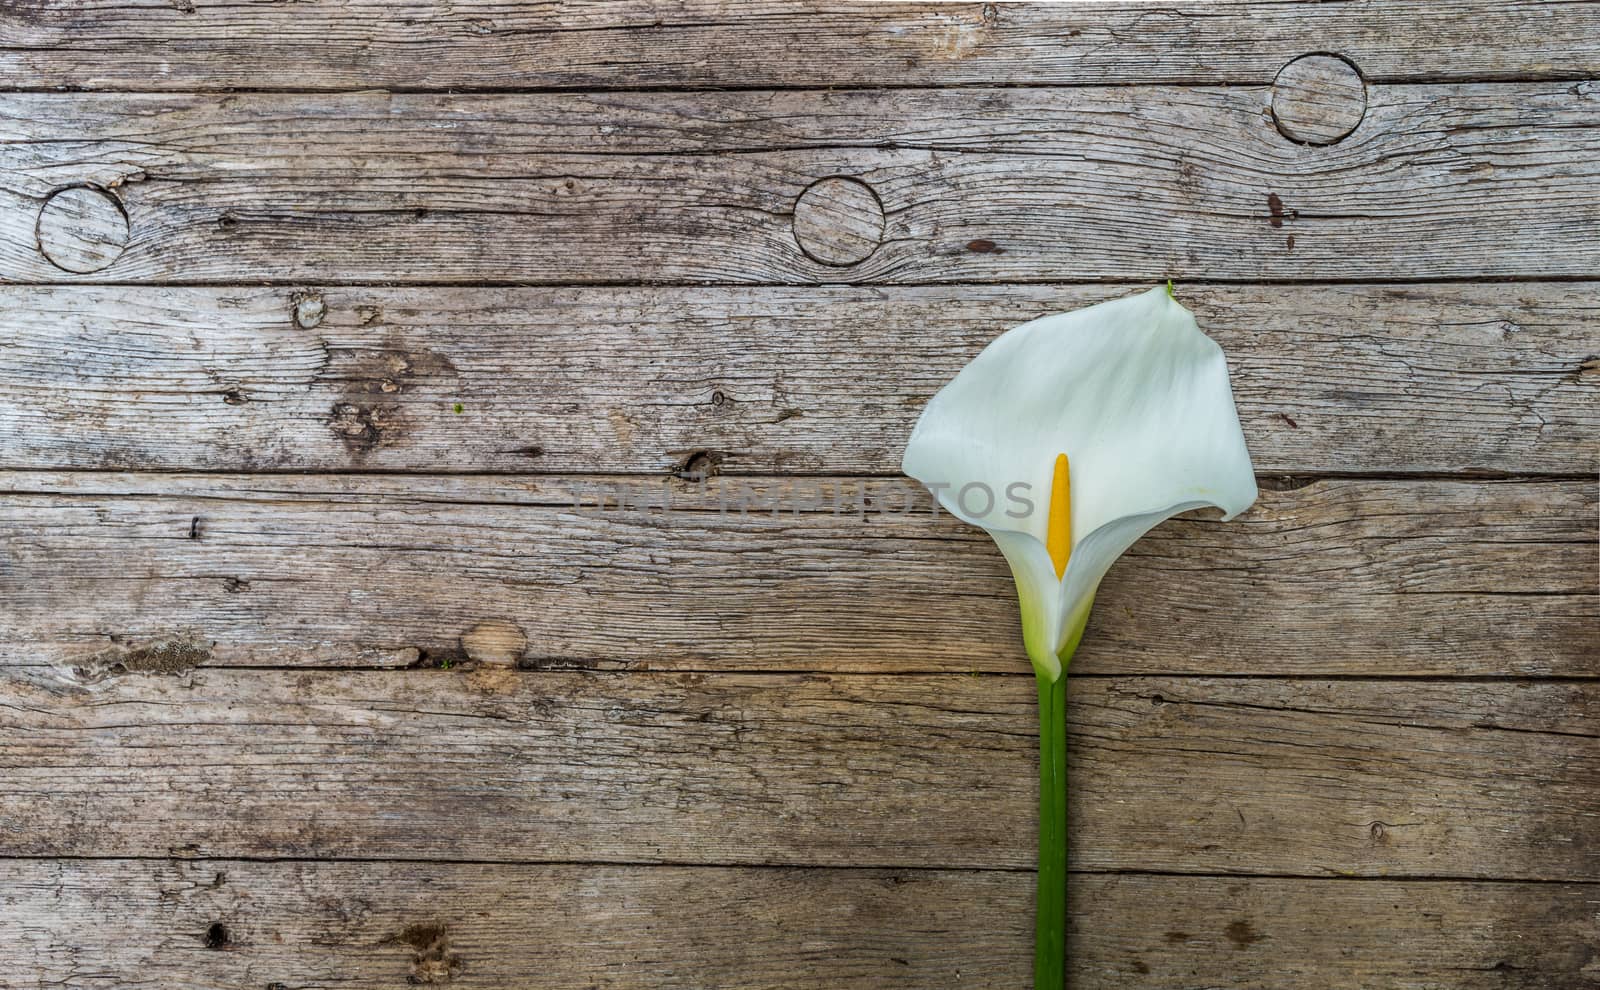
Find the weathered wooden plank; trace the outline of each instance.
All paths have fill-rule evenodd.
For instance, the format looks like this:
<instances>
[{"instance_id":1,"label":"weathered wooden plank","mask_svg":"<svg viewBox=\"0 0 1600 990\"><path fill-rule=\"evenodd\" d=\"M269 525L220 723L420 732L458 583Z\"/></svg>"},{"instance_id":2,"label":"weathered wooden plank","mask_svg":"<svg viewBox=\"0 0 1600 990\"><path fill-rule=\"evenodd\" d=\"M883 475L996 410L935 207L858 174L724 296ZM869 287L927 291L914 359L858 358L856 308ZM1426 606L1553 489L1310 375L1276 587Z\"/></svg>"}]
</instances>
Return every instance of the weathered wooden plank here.
<instances>
[{"instance_id":1,"label":"weathered wooden plank","mask_svg":"<svg viewBox=\"0 0 1600 990\"><path fill-rule=\"evenodd\" d=\"M109 89L255 88L401 88L1014 84L1106 82L1269 82L1282 64L1309 51L1336 51L1354 59L1370 80L1411 80L1582 77L1600 74L1600 16L1591 5L1524 2L1352 3L1181 3L1155 8L1142 4L889 4L729 2L505 4L499 0L457 0L445 5L356 0L335 5L256 5L246 10L223 0L171 0L165 5L131 6L106 0L32 0L0 11L6 46L0 53L0 71L10 86Z\"/></svg>"},{"instance_id":2,"label":"weathered wooden plank","mask_svg":"<svg viewBox=\"0 0 1600 990\"><path fill-rule=\"evenodd\" d=\"M6 911L0 915L0 937L32 966L20 987L81 983L89 971L121 986L146 983L181 990L237 984L244 972L259 985L384 988L446 976L457 987L589 989L597 986L746 987L1023 986L1031 965L1031 875L1015 872L210 861L12 861L0 861ZM1594 973L1596 887L1580 885L1078 875L1073 880L1069 956L1077 986L1228 985L1310 990L1357 984L1411 990L1582 986Z\"/></svg>"},{"instance_id":3,"label":"weathered wooden plank","mask_svg":"<svg viewBox=\"0 0 1600 990\"><path fill-rule=\"evenodd\" d=\"M748 987L1017 986L1030 970L1028 877L1024 874L909 871L707 869L582 866L537 867L368 863L19 862L0 862L7 904L0 931L31 966L19 988L81 982L88 971L120 986L147 984L176 990L239 986L390 988L413 983L489 988Z\"/></svg>"},{"instance_id":4,"label":"weathered wooden plank","mask_svg":"<svg viewBox=\"0 0 1600 990\"><path fill-rule=\"evenodd\" d=\"M1600 275L1591 235L1600 218L1600 88L1576 83L1371 86L1360 127L1331 147L1304 145L1278 131L1269 87L1187 89L1134 87L576 94L238 94L232 95L8 94L0 102L9 140L0 147L0 276L11 281L291 281L570 283L619 282L989 282L1186 277L1259 280ZM48 195L83 182L115 190L131 224L126 250L95 272L63 271L38 248L36 220ZM869 244L812 257L795 238L830 218L794 216L804 190L834 175L856 178L874 193L851 201L883 212L882 243L856 263ZM877 230L877 216L842 219L856 239Z\"/></svg>"},{"instance_id":5,"label":"weathered wooden plank","mask_svg":"<svg viewBox=\"0 0 1600 990\"><path fill-rule=\"evenodd\" d=\"M1002 558L983 534L953 520L897 482L838 479L730 479L664 486L629 478L541 478L0 474L0 663L104 669L148 663L153 643L182 643L191 661L214 665L408 665L475 658L540 667L858 671L1024 672L1014 592ZM1101 589L1091 629L1074 667L1081 672L1535 676L1600 674L1596 485L1591 481L1512 483L1328 480L1290 491L1267 491L1243 518L1224 525L1195 516L1161 526L1115 567Z\"/></svg>"},{"instance_id":6,"label":"weathered wooden plank","mask_svg":"<svg viewBox=\"0 0 1600 990\"><path fill-rule=\"evenodd\" d=\"M1032 863L1035 796L1034 686L1030 677L533 673L488 667L470 671L189 671L184 677L122 675L88 689L13 670L0 676L7 704L0 711L0 803L7 809L0 856L143 855L890 866L1027 867ZM1481 682L1285 681L1080 678L1072 687L1073 857L1080 870L1592 880L1600 878L1599 684L1588 682Z\"/></svg>"},{"instance_id":7,"label":"weathered wooden plank","mask_svg":"<svg viewBox=\"0 0 1600 990\"><path fill-rule=\"evenodd\" d=\"M671 289L221 289L9 286L0 289L0 466L116 469L671 472L698 451L726 473L897 473L905 439L925 401L1001 330L1029 319L1135 291L1127 286ZM1593 472L1600 468L1600 284L1505 283L1484 285L1287 287L1181 285L1180 296L1228 353L1246 435L1262 472Z\"/></svg>"}]
</instances>

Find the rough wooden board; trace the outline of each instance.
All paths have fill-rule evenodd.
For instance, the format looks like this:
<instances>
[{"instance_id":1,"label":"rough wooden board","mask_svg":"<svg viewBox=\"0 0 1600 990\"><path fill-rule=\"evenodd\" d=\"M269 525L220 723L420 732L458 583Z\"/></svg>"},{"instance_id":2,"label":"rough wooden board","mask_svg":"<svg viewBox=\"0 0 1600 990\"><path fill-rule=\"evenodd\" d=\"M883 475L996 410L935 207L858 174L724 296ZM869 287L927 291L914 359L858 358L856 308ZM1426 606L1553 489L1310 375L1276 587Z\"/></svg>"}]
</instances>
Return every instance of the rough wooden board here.
<instances>
[{"instance_id":1,"label":"rough wooden board","mask_svg":"<svg viewBox=\"0 0 1600 990\"><path fill-rule=\"evenodd\" d=\"M1033 860L1035 786L1034 686L1030 677L530 673L483 667L472 671L299 672L210 670L115 677L87 688L13 670L0 677L8 702L0 712L1 797L10 825L0 837L0 856L140 855L891 866L1028 867ZM1216 873L1590 880L1600 878L1600 686L1593 682L1408 683L1402 691L1387 682L1080 678L1071 688L1073 857L1077 869Z\"/></svg>"},{"instance_id":2,"label":"rough wooden board","mask_svg":"<svg viewBox=\"0 0 1600 990\"><path fill-rule=\"evenodd\" d=\"M524 867L387 863L121 862L18 863L0 862L8 909L0 917L0 934L30 966L31 988L92 971L124 985L144 984L176 990L239 986L388 988L434 982L469 988L737 987L1016 986L1024 980L1031 964L1031 876L1004 873L652 868L592 866ZM218 949L205 948L206 933L223 924L228 942Z\"/></svg>"},{"instance_id":3,"label":"rough wooden board","mask_svg":"<svg viewBox=\"0 0 1600 990\"><path fill-rule=\"evenodd\" d=\"M1177 878L1133 876L1074 876L1070 895L1069 954L1080 987L1249 987L1261 990L1374 987L1413 990L1520 987L1529 990L1581 990L1595 985L1596 947L1600 942L1600 890L1593 886L1362 882ZM1025 976L1009 985L1026 986Z\"/></svg>"},{"instance_id":4,"label":"rough wooden board","mask_svg":"<svg viewBox=\"0 0 1600 990\"><path fill-rule=\"evenodd\" d=\"M117 199L109 192L84 186L71 186L52 194L40 212L35 230L39 252L60 270L83 274L98 271L113 262L125 247L129 234L129 223Z\"/></svg>"},{"instance_id":5,"label":"rough wooden board","mask_svg":"<svg viewBox=\"0 0 1600 990\"><path fill-rule=\"evenodd\" d=\"M1359 71L1353 64L1337 56L1324 54L1313 54L1299 58L1285 66L1274 80L1271 113L1280 133L1293 140L1312 145L1325 145L1337 142L1359 126L1366 109L1366 84Z\"/></svg>"},{"instance_id":6,"label":"rough wooden board","mask_svg":"<svg viewBox=\"0 0 1600 990\"><path fill-rule=\"evenodd\" d=\"M591 990L598 986L737 987L1016 987L1026 985L1031 962L1032 877L1027 873L936 871L213 861L12 861L0 861L6 911L0 915L0 938L30 965L28 986L78 982L86 972L179 990L237 985L246 974L257 985L389 988L443 971L457 987ZM1403 990L1582 987L1594 974L1596 886L1080 875L1073 877L1069 952L1076 985L1100 988L1219 985L1297 990L1363 985Z\"/></svg>"},{"instance_id":7,"label":"rough wooden board","mask_svg":"<svg viewBox=\"0 0 1600 990\"><path fill-rule=\"evenodd\" d=\"M1270 87L1187 89L1138 87L574 94L8 94L0 102L10 141L0 148L0 276L12 281L284 281L585 283L608 282L994 282L1191 277L1249 280L1597 276L1591 233L1600 221L1600 87L1566 82L1371 87L1362 126L1335 146L1313 148L1288 140L1272 122ZM34 226L43 199L60 186L87 183L118 189L133 229L126 251L104 270L81 276L61 271L39 253ZM793 210L804 189L835 174L867 182L887 218L882 245L863 261L843 267L810 258L795 240Z\"/></svg>"},{"instance_id":8,"label":"rough wooden board","mask_svg":"<svg viewBox=\"0 0 1600 990\"><path fill-rule=\"evenodd\" d=\"M1246 281L1596 276L1595 4L1263 5L1163 8L721 5L271 4L30 0L0 8L2 85L153 89L593 86L611 96L16 96L0 106L0 280L281 283L281 290L101 292L92 310L0 289L0 469L599 472L587 477L5 473L0 484L0 653L0 810L0 852L67 860L0 860L0 985L393 986L406 980L488 986L1019 986L1027 980L1033 756L1028 678L880 677L872 671L1019 669L1013 605L997 555L978 534L894 518L719 521L700 509L644 521L569 517L557 506L606 472L889 473L919 402L1022 307L1099 290L949 291L906 309L844 290L766 313L784 294L552 293L322 289L297 282L988 282L1211 277ZM1596 339L1592 285L1330 289L1307 307L1289 285L1259 323L1216 296L1257 458L1266 471L1550 474L1509 483L1326 481L1269 496L1239 527L1186 519L1158 532L1108 583L1081 671L1577 676L1549 682L1086 680L1074 685L1080 868L1305 873L1322 879L1079 875L1073 986L1578 987L1600 982L1595 529ZM1289 58L1323 49L1354 57L1367 81L1313 102L1267 82ZM517 673L529 664L855 670L866 676ZM766 862L997 867L1008 872L746 868ZM429 671L189 670L197 665L452 665ZM1580 884L1325 879L1328 874L1588 879ZM984 86L962 93L796 92L852 84ZM989 89L1018 82L1170 84L1082 91ZM737 868L561 864L571 859L745 863ZM1263 112L1273 105L1290 132L1339 144L1289 150ZM777 86L783 93L641 93L683 85ZM282 853L412 862L272 863ZM58 660L78 660L88 687L48 679ZM831 479L884 503L887 480ZM906 329L948 337L904 350ZM255 862L163 860L223 852ZM864 356L841 376L840 344ZM1568 81L1459 85L1480 78Z\"/></svg>"},{"instance_id":9,"label":"rough wooden board","mask_svg":"<svg viewBox=\"0 0 1600 990\"><path fill-rule=\"evenodd\" d=\"M1022 321L1139 291L1135 286L846 288L514 289L8 287L0 288L0 466L133 469L670 472L700 451L726 473L897 473L905 439L927 399L1001 331ZM1600 468L1600 283L1282 286L1179 286L1179 296L1229 355L1242 420L1257 468L1264 472L1594 472Z\"/></svg>"},{"instance_id":10,"label":"rough wooden board","mask_svg":"<svg viewBox=\"0 0 1600 990\"><path fill-rule=\"evenodd\" d=\"M164 642L186 642L206 665L410 665L478 655L513 663L500 644L521 637L523 665L653 669L1024 672L1013 585L999 552L980 531L933 512L924 495L906 515L906 486L867 479L730 479L663 486L628 478L521 478L0 473L0 664L106 667ZM1160 526L1111 570L1074 669L1082 672L1409 675L1600 675L1595 482L1325 481L1290 491L1264 491L1257 507L1227 525L1194 516ZM628 490L651 508L622 512L615 498ZM779 516L737 508L776 501L790 507ZM796 514L797 497L814 498L816 511Z\"/></svg>"},{"instance_id":11,"label":"rough wooden board","mask_svg":"<svg viewBox=\"0 0 1600 990\"><path fill-rule=\"evenodd\" d=\"M223 0L179 0L136 6L102 0L32 0L0 11L7 47L0 51L0 71L9 86L108 89L263 88L305 89L374 88L725 86L1211 82L1268 82L1283 63L1308 52L1334 51L1351 57L1371 80L1582 78L1600 73L1600 16L1591 5L1520 2L1166 4L890 4L731 2L506 4L503 0L456 0L446 5L357 0L337 4L240 6Z\"/></svg>"}]
</instances>

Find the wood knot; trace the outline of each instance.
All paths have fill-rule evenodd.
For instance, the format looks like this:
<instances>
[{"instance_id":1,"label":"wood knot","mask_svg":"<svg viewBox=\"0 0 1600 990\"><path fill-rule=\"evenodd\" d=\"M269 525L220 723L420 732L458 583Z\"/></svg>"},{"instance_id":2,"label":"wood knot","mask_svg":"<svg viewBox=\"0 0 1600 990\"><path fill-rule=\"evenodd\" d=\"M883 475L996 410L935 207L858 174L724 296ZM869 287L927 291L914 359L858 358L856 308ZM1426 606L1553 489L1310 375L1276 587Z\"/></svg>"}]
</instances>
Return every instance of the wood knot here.
<instances>
[{"instance_id":1,"label":"wood knot","mask_svg":"<svg viewBox=\"0 0 1600 990\"><path fill-rule=\"evenodd\" d=\"M99 188L88 186L74 186L53 192L41 209L36 226L36 241L41 254L56 267L64 271L81 274L96 272L112 264L125 251L130 234L128 217L116 196Z\"/></svg>"},{"instance_id":2,"label":"wood knot","mask_svg":"<svg viewBox=\"0 0 1600 990\"><path fill-rule=\"evenodd\" d=\"M1326 54L1311 54L1292 60L1279 71L1272 88L1271 107L1273 118L1280 133L1291 141L1312 145L1330 145L1349 135L1362 122L1367 106L1366 86L1357 67L1342 57Z\"/></svg>"},{"instance_id":3,"label":"wood knot","mask_svg":"<svg viewBox=\"0 0 1600 990\"><path fill-rule=\"evenodd\" d=\"M97 683L111 677L133 674L181 675L212 660L212 644L188 635L177 636L140 643L127 643L122 636L113 635L113 646L71 664L67 672L81 684Z\"/></svg>"},{"instance_id":4,"label":"wood knot","mask_svg":"<svg viewBox=\"0 0 1600 990\"><path fill-rule=\"evenodd\" d=\"M296 324L303 329L313 329L320 325L326 312L326 305L320 296L311 295L296 299L293 311L293 317Z\"/></svg>"},{"instance_id":5,"label":"wood knot","mask_svg":"<svg viewBox=\"0 0 1600 990\"><path fill-rule=\"evenodd\" d=\"M488 620L475 625L460 637L460 645L469 660L484 664L504 666L515 666L521 659L528 643L526 635L518 625L508 620Z\"/></svg>"},{"instance_id":6,"label":"wood knot","mask_svg":"<svg viewBox=\"0 0 1600 990\"><path fill-rule=\"evenodd\" d=\"M681 480L696 482L703 482L717 475L726 456L726 452L715 450L696 450L682 457L672 470L672 475Z\"/></svg>"},{"instance_id":7,"label":"wood knot","mask_svg":"<svg viewBox=\"0 0 1600 990\"><path fill-rule=\"evenodd\" d=\"M793 215L793 232L797 245L808 257L822 264L839 267L853 265L870 257L882 240L886 221L882 203L871 187L858 179L843 177L829 177L816 182L803 191L796 202Z\"/></svg>"}]
</instances>

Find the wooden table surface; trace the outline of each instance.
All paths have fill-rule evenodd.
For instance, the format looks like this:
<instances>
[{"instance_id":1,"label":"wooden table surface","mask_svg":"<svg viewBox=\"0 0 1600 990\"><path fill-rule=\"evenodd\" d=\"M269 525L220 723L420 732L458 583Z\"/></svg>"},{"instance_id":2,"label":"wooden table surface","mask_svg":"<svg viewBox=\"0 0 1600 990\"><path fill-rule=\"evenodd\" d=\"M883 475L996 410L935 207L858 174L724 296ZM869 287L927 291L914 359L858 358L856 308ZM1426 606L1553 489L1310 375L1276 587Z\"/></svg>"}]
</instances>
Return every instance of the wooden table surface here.
<instances>
[{"instance_id":1,"label":"wooden table surface","mask_svg":"<svg viewBox=\"0 0 1600 990\"><path fill-rule=\"evenodd\" d=\"M1170 279L1228 355L1262 498L1238 523L1186 516L1154 531L1107 578L1071 683L1073 988L1576 988L1600 986L1600 499L1600 3L1495 2L1134 5L436 2L13 0L0 6L0 935L0 987L189 988L1017 988L1029 985L1036 751L1033 694L1003 560L982 533L933 515L896 474L904 437L930 394L1004 327Z\"/></svg>"}]
</instances>

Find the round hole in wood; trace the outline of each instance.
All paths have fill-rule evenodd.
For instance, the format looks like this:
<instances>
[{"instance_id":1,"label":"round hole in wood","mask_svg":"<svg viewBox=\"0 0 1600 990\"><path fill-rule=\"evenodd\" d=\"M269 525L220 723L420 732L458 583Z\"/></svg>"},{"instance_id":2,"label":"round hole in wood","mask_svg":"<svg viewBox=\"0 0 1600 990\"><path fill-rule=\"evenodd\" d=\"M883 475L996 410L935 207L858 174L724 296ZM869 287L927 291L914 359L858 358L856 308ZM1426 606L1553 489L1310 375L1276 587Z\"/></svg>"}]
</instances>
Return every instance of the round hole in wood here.
<instances>
[{"instance_id":1,"label":"round hole in wood","mask_svg":"<svg viewBox=\"0 0 1600 990\"><path fill-rule=\"evenodd\" d=\"M105 269L122 254L129 240L129 222L120 202L108 192L91 186L74 186L59 190L50 196L40 211L36 227L37 244L44 257L61 270L74 273L89 273Z\"/></svg>"},{"instance_id":2,"label":"round hole in wood","mask_svg":"<svg viewBox=\"0 0 1600 990\"><path fill-rule=\"evenodd\" d=\"M1367 105L1365 84L1356 66L1342 57L1326 54L1312 54L1295 59L1281 69L1273 84L1271 109L1277 128L1287 138L1302 144L1325 145L1335 143L1350 134L1363 120Z\"/></svg>"},{"instance_id":3,"label":"round hole in wood","mask_svg":"<svg viewBox=\"0 0 1600 990\"><path fill-rule=\"evenodd\" d=\"M832 266L846 266L858 263L869 257L881 242L885 228L885 214L877 194L865 183L857 179L837 176L822 179L805 189L796 201L793 216L793 234L800 249L815 261Z\"/></svg>"},{"instance_id":4,"label":"round hole in wood","mask_svg":"<svg viewBox=\"0 0 1600 990\"><path fill-rule=\"evenodd\" d=\"M229 932L224 924L220 922L212 922L205 931L203 938L203 942L206 948L213 949L221 949L226 947L230 940Z\"/></svg>"}]
</instances>

